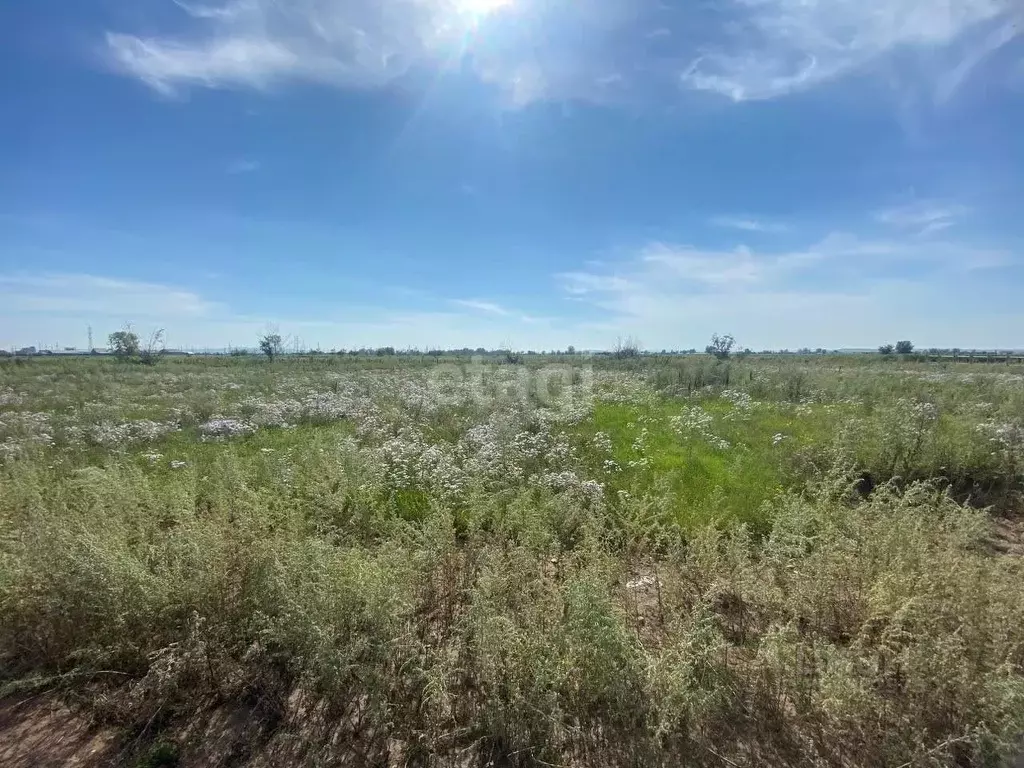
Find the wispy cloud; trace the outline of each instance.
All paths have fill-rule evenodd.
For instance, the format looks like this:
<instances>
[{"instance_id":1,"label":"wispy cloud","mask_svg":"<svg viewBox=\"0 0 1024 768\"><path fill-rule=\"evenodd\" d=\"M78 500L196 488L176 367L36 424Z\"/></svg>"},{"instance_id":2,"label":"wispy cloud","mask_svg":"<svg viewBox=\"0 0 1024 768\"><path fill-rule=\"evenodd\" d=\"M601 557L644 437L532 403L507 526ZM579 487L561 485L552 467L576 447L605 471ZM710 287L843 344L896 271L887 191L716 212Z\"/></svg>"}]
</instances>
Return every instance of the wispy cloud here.
<instances>
[{"instance_id":1,"label":"wispy cloud","mask_svg":"<svg viewBox=\"0 0 1024 768\"><path fill-rule=\"evenodd\" d=\"M784 233L789 230L788 226L777 222L765 221L751 217L741 216L719 216L711 219L711 224L718 227L735 229L743 231L770 234Z\"/></svg>"},{"instance_id":2,"label":"wispy cloud","mask_svg":"<svg viewBox=\"0 0 1024 768\"><path fill-rule=\"evenodd\" d=\"M689 346L709 337L712 332L737 331L742 344L766 345L856 346L886 338L897 324L917 338L933 340L979 338L973 311L955 302L956 322L937 322L933 312L924 311L951 287L955 291L979 271L1014 264L1013 254L1007 250L951 241L922 240L914 236L872 239L837 231L796 250L756 250L743 246L720 250L662 243L644 245L629 259L555 277L567 297L591 312L590 327L596 332L631 334L656 347Z\"/></svg>"},{"instance_id":3,"label":"wispy cloud","mask_svg":"<svg viewBox=\"0 0 1024 768\"><path fill-rule=\"evenodd\" d=\"M1020 57L1011 67L1007 78L1009 86L1019 92L1024 92L1024 57Z\"/></svg>"},{"instance_id":4,"label":"wispy cloud","mask_svg":"<svg viewBox=\"0 0 1024 768\"><path fill-rule=\"evenodd\" d=\"M211 6L207 5L186 3L181 0L172 0L172 2L190 16L199 19L229 19L237 17L241 11L245 8L246 3L232 3L222 6Z\"/></svg>"},{"instance_id":5,"label":"wispy cloud","mask_svg":"<svg viewBox=\"0 0 1024 768\"><path fill-rule=\"evenodd\" d=\"M254 160L240 159L231 162L227 168L227 173L234 175L255 172L261 168L261 163Z\"/></svg>"},{"instance_id":6,"label":"wispy cloud","mask_svg":"<svg viewBox=\"0 0 1024 768\"><path fill-rule=\"evenodd\" d=\"M106 40L113 63L124 72L137 78L164 95L174 95L178 85L200 85L213 88L237 85L264 87L280 77L300 72L306 65L296 53L269 39L257 37L229 37L187 42L156 38L143 38L117 33L107 33Z\"/></svg>"},{"instance_id":7,"label":"wispy cloud","mask_svg":"<svg viewBox=\"0 0 1024 768\"><path fill-rule=\"evenodd\" d=\"M623 291L631 288L632 284L629 280L613 275L606 275L584 272L569 272L556 275L557 279L561 282L566 292L575 296L612 291Z\"/></svg>"},{"instance_id":8,"label":"wispy cloud","mask_svg":"<svg viewBox=\"0 0 1024 768\"><path fill-rule=\"evenodd\" d=\"M939 76L934 89L934 97L937 102L946 101L970 78L975 69L995 52L1009 43L1020 33L1019 21L1006 20L992 30L968 49L958 64Z\"/></svg>"},{"instance_id":9,"label":"wispy cloud","mask_svg":"<svg viewBox=\"0 0 1024 768\"><path fill-rule=\"evenodd\" d=\"M480 20L467 11L469 5L451 0L353 0L341 3L330 0L234 0L216 5L177 4L193 22L186 34L143 36L109 31L105 42L113 64L124 73L136 77L163 94L174 94L179 87L200 86L215 88L242 86L262 88L287 79L308 80L355 88L379 87L393 81L418 63L443 61Z\"/></svg>"},{"instance_id":10,"label":"wispy cloud","mask_svg":"<svg viewBox=\"0 0 1024 768\"><path fill-rule=\"evenodd\" d=\"M643 307L645 302L657 304L686 301L695 296L718 295L735 298L736 294L790 292L792 284L823 285L842 282L853 286L894 279L909 269L930 279L939 274L963 273L1004 266L1014 261L1008 250L950 242L921 241L917 239L864 239L849 233L834 232L802 249L786 251L755 251L743 245L729 250L711 250L664 243L652 243L641 248L632 260L596 271L564 273L555 276L568 296L588 300L601 307L618 311Z\"/></svg>"},{"instance_id":11,"label":"wispy cloud","mask_svg":"<svg viewBox=\"0 0 1024 768\"><path fill-rule=\"evenodd\" d=\"M571 336L567 323L528 315L493 302L469 299L450 302L460 309L408 309L410 295L395 304L348 306L342 314L312 310L307 306L300 312L268 300L251 312L216 302L191 289L154 282L129 280L89 274L0 273L0 346L7 347L38 343L73 342L84 347L87 326L94 326L97 342L129 321L143 334L165 327L171 346L218 348L230 344L254 345L269 323L279 327L283 334L300 338L303 344L327 349L340 346L414 346L418 348L476 346L496 347L507 341L524 348L554 348L580 342Z\"/></svg>"},{"instance_id":12,"label":"wispy cloud","mask_svg":"<svg viewBox=\"0 0 1024 768\"><path fill-rule=\"evenodd\" d=\"M478 299L458 299L450 301L452 304L462 308L471 310L475 313L498 318L503 318L513 322L535 325L550 322L552 318L534 316L517 310L508 308L496 302Z\"/></svg>"},{"instance_id":13,"label":"wispy cloud","mask_svg":"<svg viewBox=\"0 0 1024 768\"><path fill-rule=\"evenodd\" d=\"M719 287L729 287L757 282L763 277L764 271L769 265L768 261L756 259L749 249L741 246L733 252L716 252L702 251L687 247L670 246L662 243L648 245L642 252L641 261L647 265L667 268L672 275L696 283Z\"/></svg>"},{"instance_id":14,"label":"wispy cloud","mask_svg":"<svg viewBox=\"0 0 1024 768\"><path fill-rule=\"evenodd\" d=\"M657 0L606 0L584 3L546 3L539 0L519 0L484 11L470 0L231 0L201 4L176 0L184 22L171 34L137 34L115 29L106 35L105 48L112 66L168 96L190 86L266 88L288 80L305 80L349 88L382 88L416 68L440 69L468 64L482 80L503 89L509 106L521 107L542 99L581 99L604 102L626 99L639 92L660 98L679 90L680 81L687 89L715 92L736 100L772 98L812 87L856 71L896 51L949 52L928 65L936 93L948 98L979 63L1019 34L1008 0L725 0L713 8L695 3L671 10Z\"/></svg>"},{"instance_id":15,"label":"wispy cloud","mask_svg":"<svg viewBox=\"0 0 1024 768\"><path fill-rule=\"evenodd\" d=\"M195 317L206 316L216 311L219 305L205 299L191 291L167 285L110 278L85 274L9 274L0 276L0 303L7 311L24 312L116 315L129 319L137 317Z\"/></svg>"},{"instance_id":16,"label":"wispy cloud","mask_svg":"<svg viewBox=\"0 0 1024 768\"><path fill-rule=\"evenodd\" d=\"M951 227L960 219L970 213L970 209L961 205L932 200L918 200L910 203L901 204L880 210L875 213L875 219L881 223L900 230L915 230L919 236L924 236L942 231Z\"/></svg>"},{"instance_id":17,"label":"wispy cloud","mask_svg":"<svg viewBox=\"0 0 1024 768\"><path fill-rule=\"evenodd\" d=\"M875 61L902 48L935 52L966 36L981 36L968 42L959 59L946 59L946 70L969 69L979 60L1020 32L1009 25L1013 15L1011 4L998 0L868 0L853 3L848 0L734 0L726 6L736 15L730 22L732 32L707 45L682 76L684 84L695 89L717 92L735 100L772 98L808 88L861 69ZM1005 31L997 34L986 33L992 23ZM962 78L952 77L953 88Z\"/></svg>"},{"instance_id":18,"label":"wispy cloud","mask_svg":"<svg viewBox=\"0 0 1024 768\"><path fill-rule=\"evenodd\" d=\"M486 313L503 316L509 316L511 312L498 304L486 301L473 299L456 299L452 303L462 307Z\"/></svg>"}]
</instances>

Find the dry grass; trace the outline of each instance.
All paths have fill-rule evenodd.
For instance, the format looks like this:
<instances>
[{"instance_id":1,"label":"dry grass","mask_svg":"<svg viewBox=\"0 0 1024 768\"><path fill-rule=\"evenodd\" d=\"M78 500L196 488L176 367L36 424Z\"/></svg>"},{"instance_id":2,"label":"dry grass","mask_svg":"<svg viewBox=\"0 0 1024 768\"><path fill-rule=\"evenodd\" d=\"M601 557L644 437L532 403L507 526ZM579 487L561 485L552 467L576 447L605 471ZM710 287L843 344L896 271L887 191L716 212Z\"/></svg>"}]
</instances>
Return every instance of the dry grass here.
<instances>
[{"instance_id":1,"label":"dry grass","mask_svg":"<svg viewBox=\"0 0 1024 768\"><path fill-rule=\"evenodd\" d=\"M8 693L49 691L79 700L94 721L117 727L119 762L135 765L418 765L1004 765L1024 730L1024 572L1021 558L1001 553L990 514L958 502L940 481L882 483L866 496L856 490L864 468L848 438L821 445L796 482L765 496L753 526L673 514L673 497L639 471L629 493L595 497L590 486L552 486L486 472L457 492L416 479L414 463L382 476L379 455L396 456L395 433L415 421L399 407L377 437L348 421L206 444L177 435L161 449L188 463L177 471L141 457L137 446L123 452L38 453L0 468L0 668ZM499 465L507 475L518 467L543 475L572 439L591 441L595 426L584 419L550 431L542 453ZM419 417L450 438L505 411L500 408L423 410ZM664 407L640 392L631 402L655 419ZM915 433L904 431L886 448L905 458ZM582 474L594 457L569 451L566 460ZM731 423L733 442L767 427Z\"/></svg>"}]
</instances>

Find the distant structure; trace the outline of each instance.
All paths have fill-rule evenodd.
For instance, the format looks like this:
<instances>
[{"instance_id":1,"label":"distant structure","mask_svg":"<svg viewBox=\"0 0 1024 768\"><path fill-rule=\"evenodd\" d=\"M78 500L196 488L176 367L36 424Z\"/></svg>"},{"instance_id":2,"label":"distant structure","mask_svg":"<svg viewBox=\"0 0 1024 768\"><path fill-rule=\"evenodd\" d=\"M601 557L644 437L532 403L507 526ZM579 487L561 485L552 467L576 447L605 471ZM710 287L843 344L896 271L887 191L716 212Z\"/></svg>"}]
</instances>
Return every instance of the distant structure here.
<instances>
[{"instance_id":1,"label":"distant structure","mask_svg":"<svg viewBox=\"0 0 1024 768\"><path fill-rule=\"evenodd\" d=\"M88 348L90 351L94 350L93 339L93 332L90 324L88 327Z\"/></svg>"}]
</instances>

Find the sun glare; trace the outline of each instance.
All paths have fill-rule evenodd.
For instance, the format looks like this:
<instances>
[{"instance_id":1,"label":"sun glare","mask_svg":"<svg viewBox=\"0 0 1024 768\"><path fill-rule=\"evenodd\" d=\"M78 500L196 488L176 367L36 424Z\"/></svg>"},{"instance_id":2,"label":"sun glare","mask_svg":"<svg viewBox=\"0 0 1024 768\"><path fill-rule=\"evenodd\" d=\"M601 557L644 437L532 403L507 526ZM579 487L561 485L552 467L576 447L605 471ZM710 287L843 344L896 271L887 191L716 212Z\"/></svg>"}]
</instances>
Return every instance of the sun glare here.
<instances>
[{"instance_id":1,"label":"sun glare","mask_svg":"<svg viewBox=\"0 0 1024 768\"><path fill-rule=\"evenodd\" d=\"M456 5L460 13L473 17L475 19L481 19L505 7L512 5L513 0L457 0Z\"/></svg>"}]
</instances>

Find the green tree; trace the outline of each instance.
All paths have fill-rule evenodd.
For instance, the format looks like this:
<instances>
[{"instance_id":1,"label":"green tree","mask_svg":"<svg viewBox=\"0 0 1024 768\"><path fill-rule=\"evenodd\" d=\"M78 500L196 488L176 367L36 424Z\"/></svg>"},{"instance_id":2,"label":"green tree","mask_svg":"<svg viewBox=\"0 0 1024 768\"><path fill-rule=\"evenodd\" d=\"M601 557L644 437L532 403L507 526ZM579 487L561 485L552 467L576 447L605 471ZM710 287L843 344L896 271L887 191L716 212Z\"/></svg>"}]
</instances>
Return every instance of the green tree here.
<instances>
[{"instance_id":1,"label":"green tree","mask_svg":"<svg viewBox=\"0 0 1024 768\"><path fill-rule=\"evenodd\" d=\"M884 344L879 346L878 350L881 355L886 356L893 354L894 350L894 346L891 344Z\"/></svg>"},{"instance_id":2,"label":"green tree","mask_svg":"<svg viewBox=\"0 0 1024 768\"><path fill-rule=\"evenodd\" d=\"M279 333L273 332L268 332L259 339L259 347L261 351L268 359L272 361L274 357L280 354L283 343L282 338Z\"/></svg>"},{"instance_id":3,"label":"green tree","mask_svg":"<svg viewBox=\"0 0 1024 768\"><path fill-rule=\"evenodd\" d=\"M722 336L714 334L710 343L704 351L708 354L714 355L717 359L722 360L728 359L730 355L735 342L734 338L730 333Z\"/></svg>"},{"instance_id":4,"label":"green tree","mask_svg":"<svg viewBox=\"0 0 1024 768\"><path fill-rule=\"evenodd\" d=\"M138 355L140 350L140 341L138 335L132 331L129 325L123 330L112 333L108 336L108 344L113 354L119 358L124 359L130 358Z\"/></svg>"},{"instance_id":5,"label":"green tree","mask_svg":"<svg viewBox=\"0 0 1024 768\"><path fill-rule=\"evenodd\" d=\"M908 340L901 340L896 343L895 348L896 353L902 355L911 354L914 349L914 345Z\"/></svg>"}]
</instances>

